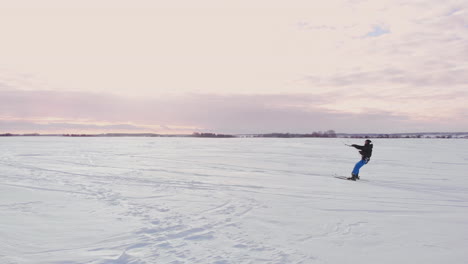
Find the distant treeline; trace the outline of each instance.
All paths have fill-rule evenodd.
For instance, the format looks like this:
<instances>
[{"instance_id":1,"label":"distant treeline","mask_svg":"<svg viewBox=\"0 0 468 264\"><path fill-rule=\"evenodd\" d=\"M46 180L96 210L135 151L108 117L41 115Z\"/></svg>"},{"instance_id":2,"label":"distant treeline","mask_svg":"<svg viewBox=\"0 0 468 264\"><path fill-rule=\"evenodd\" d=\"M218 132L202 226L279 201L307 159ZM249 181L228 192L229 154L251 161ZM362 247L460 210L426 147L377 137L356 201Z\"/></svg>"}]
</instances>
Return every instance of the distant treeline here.
<instances>
[{"instance_id":1,"label":"distant treeline","mask_svg":"<svg viewBox=\"0 0 468 264\"><path fill-rule=\"evenodd\" d=\"M316 132L302 134L298 133L277 133L255 134L249 134L237 135L227 134L205 133L194 132L193 134L179 135L158 134L150 133L117 133L95 134L41 134L37 133L21 134L6 133L0 134L0 137L27 136L52 136L75 137L185 137L208 138L237 138L241 137L260 138L384 138L392 139L405 138L439 138L443 139L458 138L468 138L468 132L443 132L421 133L405 133L383 134L355 134L337 133L333 130L329 130L324 132L320 131Z\"/></svg>"},{"instance_id":2,"label":"distant treeline","mask_svg":"<svg viewBox=\"0 0 468 264\"><path fill-rule=\"evenodd\" d=\"M85 134L63 134L63 136L68 137L93 137L97 135Z\"/></svg>"},{"instance_id":3,"label":"distant treeline","mask_svg":"<svg viewBox=\"0 0 468 264\"><path fill-rule=\"evenodd\" d=\"M305 134L285 133L276 133L262 134L254 135L254 137L263 137L272 138L270 137L277 138L334 138L338 137L334 130L330 130L323 132L321 131L317 132L313 132L309 134Z\"/></svg>"},{"instance_id":4,"label":"distant treeline","mask_svg":"<svg viewBox=\"0 0 468 264\"><path fill-rule=\"evenodd\" d=\"M0 134L0 136L20 136L18 135L17 135L9 133L4 133L6 134Z\"/></svg>"},{"instance_id":5,"label":"distant treeline","mask_svg":"<svg viewBox=\"0 0 468 264\"><path fill-rule=\"evenodd\" d=\"M359 135L353 134L339 134L338 137L345 138L382 138L395 139L404 138L408 139L413 138L438 138L442 139L461 138L468 138L468 133L425 133L421 134L417 133L411 133L407 134L357 134Z\"/></svg>"},{"instance_id":6,"label":"distant treeline","mask_svg":"<svg viewBox=\"0 0 468 264\"><path fill-rule=\"evenodd\" d=\"M232 135L223 134L207 133L200 133L196 132L192 134L191 137L195 137L210 138L233 138L237 136Z\"/></svg>"}]
</instances>

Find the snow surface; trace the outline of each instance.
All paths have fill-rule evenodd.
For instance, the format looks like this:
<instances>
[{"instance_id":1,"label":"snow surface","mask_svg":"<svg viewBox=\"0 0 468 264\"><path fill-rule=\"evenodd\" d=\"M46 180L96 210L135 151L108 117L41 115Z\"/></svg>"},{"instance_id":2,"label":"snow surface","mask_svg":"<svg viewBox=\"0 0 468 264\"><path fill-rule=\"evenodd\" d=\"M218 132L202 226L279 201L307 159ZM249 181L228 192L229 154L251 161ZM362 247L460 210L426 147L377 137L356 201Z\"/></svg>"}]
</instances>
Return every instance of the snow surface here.
<instances>
[{"instance_id":1,"label":"snow surface","mask_svg":"<svg viewBox=\"0 0 468 264\"><path fill-rule=\"evenodd\" d=\"M163 263L355 263L364 264L387 263L468 263L468 139L374 139L374 154L370 163L361 169L362 182L355 182L337 179L333 175L347 176L360 157L356 150L342 144L363 143L361 139L283 139L237 138L228 139L176 138L78 138L56 137L0 137L0 263L122 264Z\"/></svg>"}]
</instances>

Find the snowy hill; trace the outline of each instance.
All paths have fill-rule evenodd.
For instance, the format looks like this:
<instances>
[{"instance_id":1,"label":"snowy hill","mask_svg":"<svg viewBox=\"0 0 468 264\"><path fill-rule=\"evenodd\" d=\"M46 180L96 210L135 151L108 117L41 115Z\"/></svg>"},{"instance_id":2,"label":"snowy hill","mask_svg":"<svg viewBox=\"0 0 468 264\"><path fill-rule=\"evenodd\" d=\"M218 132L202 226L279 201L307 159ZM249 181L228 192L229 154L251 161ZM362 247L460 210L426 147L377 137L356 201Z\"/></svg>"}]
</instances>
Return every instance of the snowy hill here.
<instances>
[{"instance_id":1,"label":"snowy hill","mask_svg":"<svg viewBox=\"0 0 468 264\"><path fill-rule=\"evenodd\" d=\"M374 156L370 163L361 169L361 181L357 182L335 179L334 175L348 176L353 166L360 158L356 150L342 144L363 143L361 139L303 139L249 138L219 139L184 138L97 138L42 137L2 137L0 144L0 263L12 264L53 263L69 264L216 263L355 263L364 264L387 263L467 263L468 233L468 141L463 139L374 139Z\"/></svg>"}]
</instances>

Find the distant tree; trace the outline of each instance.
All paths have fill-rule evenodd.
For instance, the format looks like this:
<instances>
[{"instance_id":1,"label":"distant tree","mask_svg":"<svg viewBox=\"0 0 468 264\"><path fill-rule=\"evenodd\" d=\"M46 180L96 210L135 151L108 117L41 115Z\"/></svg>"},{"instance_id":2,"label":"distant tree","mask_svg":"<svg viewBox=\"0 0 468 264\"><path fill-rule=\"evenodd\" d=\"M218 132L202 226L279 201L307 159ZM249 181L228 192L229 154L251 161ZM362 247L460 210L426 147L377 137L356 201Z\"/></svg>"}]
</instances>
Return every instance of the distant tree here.
<instances>
[{"instance_id":1,"label":"distant tree","mask_svg":"<svg viewBox=\"0 0 468 264\"><path fill-rule=\"evenodd\" d=\"M336 134L334 130L329 130L325 132L326 137L335 138L336 136Z\"/></svg>"}]
</instances>

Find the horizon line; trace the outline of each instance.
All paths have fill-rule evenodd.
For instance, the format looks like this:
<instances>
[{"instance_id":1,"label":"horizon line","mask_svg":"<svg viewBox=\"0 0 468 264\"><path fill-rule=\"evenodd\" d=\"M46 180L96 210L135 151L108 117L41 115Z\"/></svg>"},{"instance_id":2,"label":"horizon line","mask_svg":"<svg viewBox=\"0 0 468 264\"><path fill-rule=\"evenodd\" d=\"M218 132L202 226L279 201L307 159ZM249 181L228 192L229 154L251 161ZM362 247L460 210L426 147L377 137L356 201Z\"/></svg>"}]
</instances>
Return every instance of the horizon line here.
<instances>
[{"instance_id":1,"label":"horizon line","mask_svg":"<svg viewBox=\"0 0 468 264\"><path fill-rule=\"evenodd\" d=\"M204 132L182 133L176 133L172 134L168 133L155 133L151 132L145 133L146 132L138 133L122 133L118 132L102 133L11 133L13 132L0 133L0 136L104 136L149 136L184 136L203 137L203 135L211 136L247 136L270 135L294 135L299 136L314 135L314 137L320 137L319 135L326 137L333 137L333 134L328 134L325 132L318 131L320 132L304 133L278 132L258 133L220 133ZM346 136L344 135L353 136L363 136L367 135L372 136L397 135L418 135L453 134L460 135L467 134L468 136L468 131L464 132L459 132L435 131L433 132L408 132L386 133L374 133L376 132L368 133L363 132L349 133L334 133L335 136Z\"/></svg>"}]
</instances>

